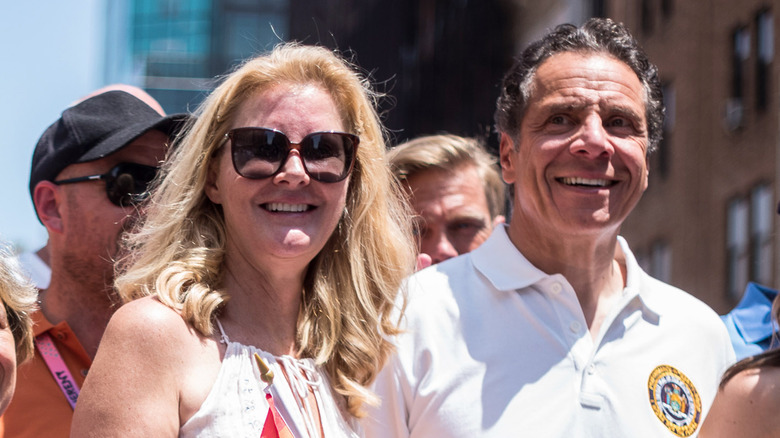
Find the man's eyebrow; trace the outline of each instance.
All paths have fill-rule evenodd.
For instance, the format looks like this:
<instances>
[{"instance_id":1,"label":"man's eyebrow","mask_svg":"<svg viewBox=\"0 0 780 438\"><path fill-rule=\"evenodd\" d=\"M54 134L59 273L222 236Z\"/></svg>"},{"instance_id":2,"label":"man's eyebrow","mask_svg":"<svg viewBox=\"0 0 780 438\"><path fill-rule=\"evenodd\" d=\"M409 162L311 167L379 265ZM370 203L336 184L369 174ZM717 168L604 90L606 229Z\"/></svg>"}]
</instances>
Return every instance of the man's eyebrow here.
<instances>
[{"instance_id":1,"label":"man's eyebrow","mask_svg":"<svg viewBox=\"0 0 780 438\"><path fill-rule=\"evenodd\" d=\"M544 112L549 113L555 113L564 112L562 113L581 111L585 109L589 104L582 102L552 102L547 104L543 103L540 105L540 109Z\"/></svg>"},{"instance_id":2,"label":"man's eyebrow","mask_svg":"<svg viewBox=\"0 0 780 438\"><path fill-rule=\"evenodd\" d=\"M610 113L613 113L638 120L642 120L645 113L639 113L629 106L623 105L611 105L606 108Z\"/></svg>"},{"instance_id":3,"label":"man's eyebrow","mask_svg":"<svg viewBox=\"0 0 780 438\"><path fill-rule=\"evenodd\" d=\"M447 217L447 222L454 222L466 220L472 220L479 221L483 222L489 220L489 215L486 215L478 211L467 210L463 211L459 211L455 214Z\"/></svg>"},{"instance_id":4,"label":"man's eyebrow","mask_svg":"<svg viewBox=\"0 0 780 438\"><path fill-rule=\"evenodd\" d=\"M644 112L638 112L631 106L608 101L599 102L599 110L604 113L611 114L616 114L640 121L644 119ZM582 111L592 105L588 103L576 101L578 102L558 102L542 103L540 106L540 111L546 114L565 113L577 112Z\"/></svg>"}]
</instances>

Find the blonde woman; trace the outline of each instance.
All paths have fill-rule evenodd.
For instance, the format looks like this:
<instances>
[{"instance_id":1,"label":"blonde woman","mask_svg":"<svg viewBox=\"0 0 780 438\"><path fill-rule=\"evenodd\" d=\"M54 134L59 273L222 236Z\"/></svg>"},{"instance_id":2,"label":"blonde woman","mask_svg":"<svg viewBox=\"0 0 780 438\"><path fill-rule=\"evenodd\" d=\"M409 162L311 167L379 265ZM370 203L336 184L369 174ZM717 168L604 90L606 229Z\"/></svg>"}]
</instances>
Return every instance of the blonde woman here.
<instances>
[{"instance_id":1,"label":"blonde woman","mask_svg":"<svg viewBox=\"0 0 780 438\"><path fill-rule=\"evenodd\" d=\"M356 420L363 404L378 402L366 388L392 349L385 336L397 332L391 314L399 284L414 267L414 246L406 210L384 160L385 146L371 91L355 69L327 49L287 44L248 62L226 78L199 108L198 116L163 169L164 178L151 197L144 225L127 243L133 254L116 285L126 303L112 318L83 389L74 417L73 436L259 436L271 429L280 436L359 436Z\"/></svg>"},{"instance_id":2,"label":"blonde woman","mask_svg":"<svg viewBox=\"0 0 780 438\"><path fill-rule=\"evenodd\" d=\"M33 352L33 336L31 315L35 309L37 297L37 291L23 275L18 261L11 253L6 244L0 242L0 300L2 304L0 311L0 415L4 412L11 400L16 385L16 367L32 356Z\"/></svg>"}]
</instances>

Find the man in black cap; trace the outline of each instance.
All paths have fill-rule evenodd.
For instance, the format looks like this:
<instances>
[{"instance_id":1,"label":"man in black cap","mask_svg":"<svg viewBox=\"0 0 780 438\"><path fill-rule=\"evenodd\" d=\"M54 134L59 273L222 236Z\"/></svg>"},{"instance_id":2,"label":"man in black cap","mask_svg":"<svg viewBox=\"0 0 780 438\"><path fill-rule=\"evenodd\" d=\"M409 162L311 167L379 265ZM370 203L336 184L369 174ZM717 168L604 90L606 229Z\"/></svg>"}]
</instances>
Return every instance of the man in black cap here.
<instances>
[{"instance_id":1,"label":"man in black cap","mask_svg":"<svg viewBox=\"0 0 780 438\"><path fill-rule=\"evenodd\" d=\"M29 188L38 217L47 230L51 269L51 281L48 288L40 293L40 310L33 315L36 349L35 358L20 369L14 399L0 422L0 436L68 436L73 407L106 325L116 306L113 296L114 265L120 236L137 218L140 204L169 144L185 122L186 116L181 114L165 117L148 104L150 97L141 90L126 87L117 87L92 95L66 110L42 135L34 151Z\"/></svg>"}]
</instances>

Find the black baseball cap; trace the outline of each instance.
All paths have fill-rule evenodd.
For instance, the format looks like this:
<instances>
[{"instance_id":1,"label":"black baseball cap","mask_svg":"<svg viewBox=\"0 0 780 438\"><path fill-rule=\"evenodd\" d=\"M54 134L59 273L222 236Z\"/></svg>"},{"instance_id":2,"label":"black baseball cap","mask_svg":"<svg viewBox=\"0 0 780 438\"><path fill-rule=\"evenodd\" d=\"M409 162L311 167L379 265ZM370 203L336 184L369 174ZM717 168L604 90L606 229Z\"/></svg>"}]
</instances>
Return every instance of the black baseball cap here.
<instances>
[{"instance_id":1,"label":"black baseball cap","mask_svg":"<svg viewBox=\"0 0 780 438\"><path fill-rule=\"evenodd\" d=\"M124 91L112 90L91 97L63 111L60 118L47 128L40 138L33 153L29 187L31 198L37 184L42 181L54 181L61 171L70 165L92 161L108 156L121 149L150 130L156 129L173 138L185 124L189 116L185 114L173 114L165 117L136 97Z\"/></svg>"}]
</instances>

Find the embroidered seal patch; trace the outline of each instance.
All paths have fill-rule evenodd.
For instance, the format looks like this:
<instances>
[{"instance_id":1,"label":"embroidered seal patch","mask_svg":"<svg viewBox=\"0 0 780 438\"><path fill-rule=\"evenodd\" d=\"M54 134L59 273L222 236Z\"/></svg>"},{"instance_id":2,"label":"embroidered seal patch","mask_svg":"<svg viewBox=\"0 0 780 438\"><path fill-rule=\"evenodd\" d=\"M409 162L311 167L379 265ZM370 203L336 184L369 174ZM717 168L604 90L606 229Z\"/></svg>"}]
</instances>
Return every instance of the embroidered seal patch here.
<instances>
[{"instance_id":1,"label":"embroidered seal patch","mask_svg":"<svg viewBox=\"0 0 780 438\"><path fill-rule=\"evenodd\" d=\"M656 416L670 431L680 437L689 437L695 432L701 422L701 399L696 389L688 378L674 367L667 365L660 365L653 370L648 379L648 392L650 404Z\"/></svg>"}]
</instances>

